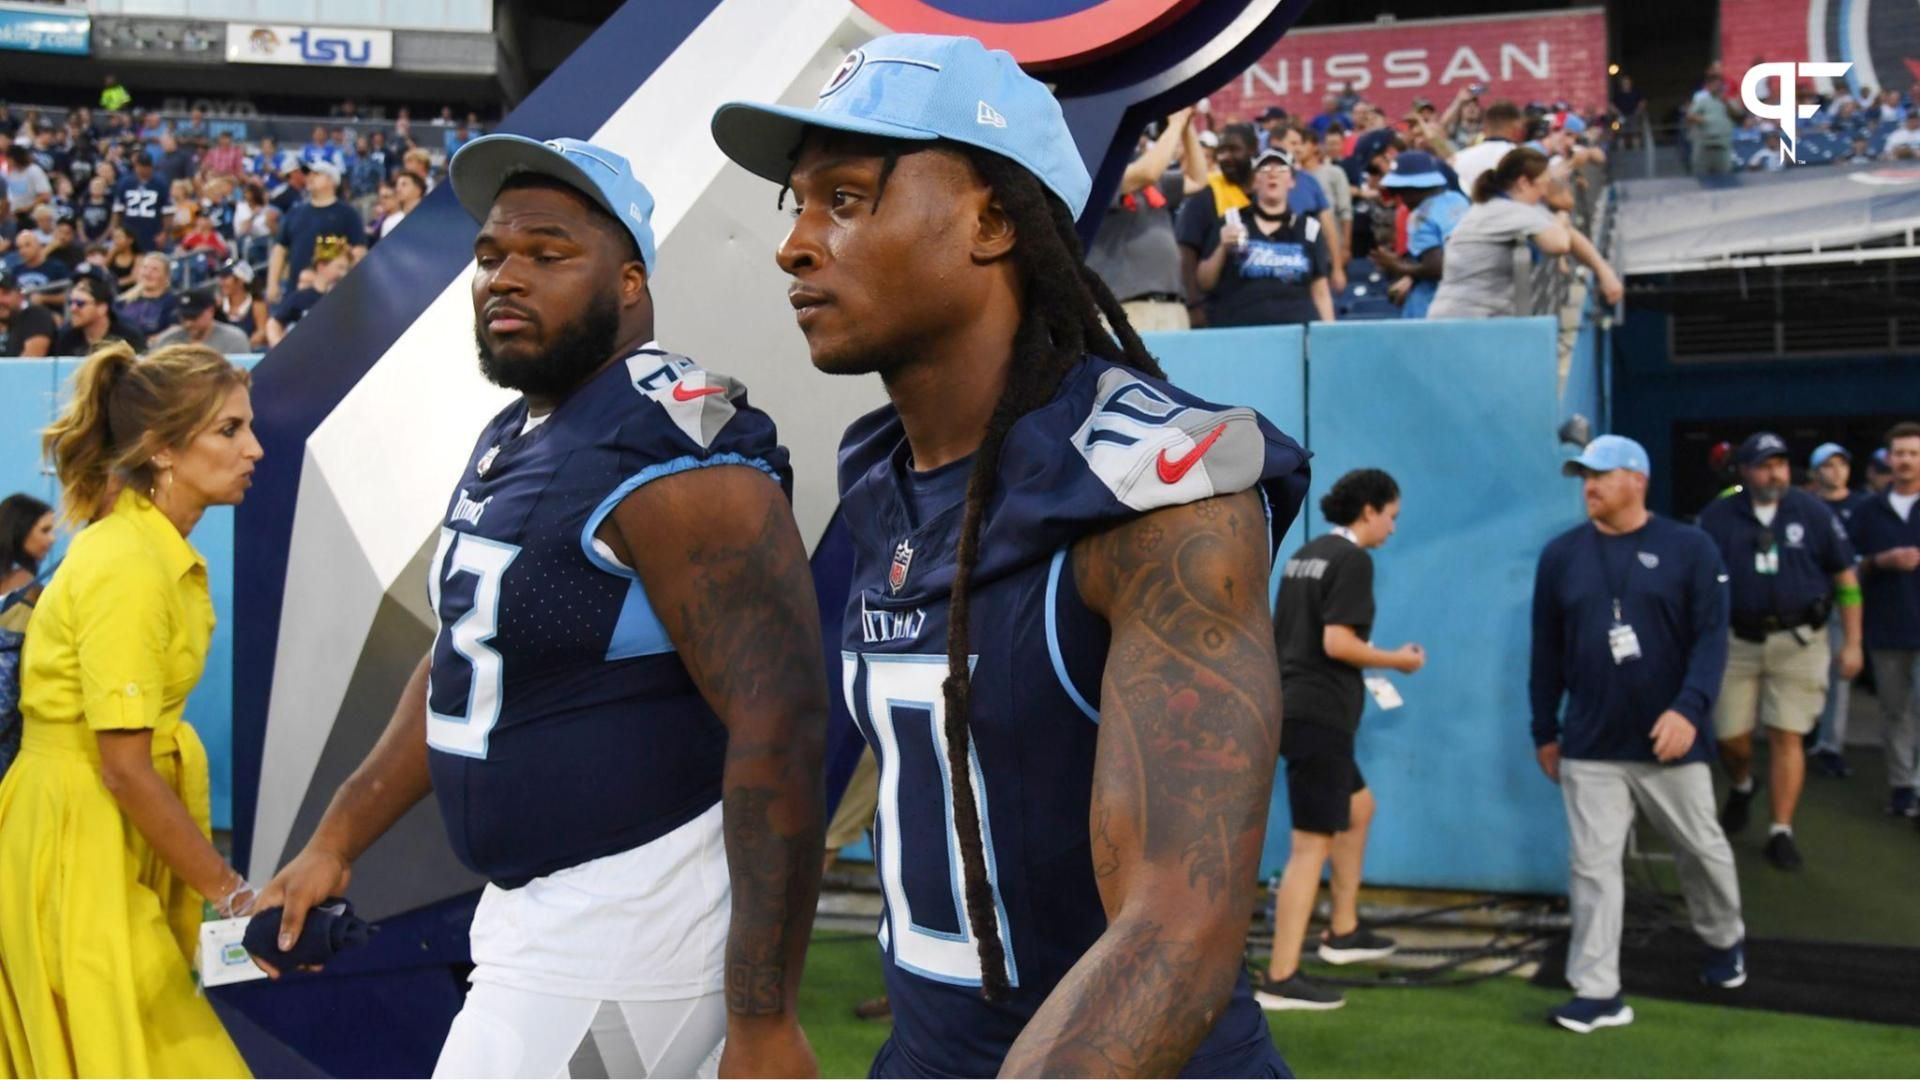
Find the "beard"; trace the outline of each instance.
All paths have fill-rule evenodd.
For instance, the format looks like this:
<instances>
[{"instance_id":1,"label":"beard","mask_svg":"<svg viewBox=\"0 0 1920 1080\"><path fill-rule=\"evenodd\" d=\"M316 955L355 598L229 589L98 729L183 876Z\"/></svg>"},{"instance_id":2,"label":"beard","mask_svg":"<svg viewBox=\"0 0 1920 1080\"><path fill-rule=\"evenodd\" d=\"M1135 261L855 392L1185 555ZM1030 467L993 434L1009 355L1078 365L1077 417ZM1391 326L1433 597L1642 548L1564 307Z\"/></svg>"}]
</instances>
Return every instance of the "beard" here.
<instances>
[{"instance_id":1,"label":"beard","mask_svg":"<svg viewBox=\"0 0 1920 1080\"><path fill-rule=\"evenodd\" d=\"M509 358L494 351L487 343L483 321L475 320L475 338L481 372L491 383L528 395L550 398L562 398L607 362L618 343L620 313L616 295L608 290L597 295L578 319L569 323L544 351L528 358Z\"/></svg>"},{"instance_id":2,"label":"beard","mask_svg":"<svg viewBox=\"0 0 1920 1080\"><path fill-rule=\"evenodd\" d=\"M1244 189L1250 187L1253 181L1253 173L1251 160L1244 161L1224 162L1220 163L1220 171L1225 179L1236 186Z\"/></svg>"}]
</instances>

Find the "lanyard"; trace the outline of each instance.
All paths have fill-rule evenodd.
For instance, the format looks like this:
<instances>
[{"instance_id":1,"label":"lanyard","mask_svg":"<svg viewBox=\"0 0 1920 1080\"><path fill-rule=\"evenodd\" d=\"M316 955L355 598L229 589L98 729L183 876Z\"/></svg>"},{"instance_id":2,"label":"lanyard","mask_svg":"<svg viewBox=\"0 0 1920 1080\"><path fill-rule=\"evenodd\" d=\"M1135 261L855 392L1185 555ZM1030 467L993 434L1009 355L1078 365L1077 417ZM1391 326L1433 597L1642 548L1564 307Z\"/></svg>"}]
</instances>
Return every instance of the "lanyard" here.
<instances>
[{"instance_id":1,"label":"lanyard","mask_svg":"<svg viewBox=\"0 0 1920 1080\"><path fill-rule=\"evenodd\" d=\"M1332 534L1340 537L1357 546L1358 546L1357 536L1351 529L1345 526L1335 526L1330 530Z\"/></svg>"},{"instance_id":2,"label":"lanyard","mask_svg":"<svg viewBox=\"0 0 1920 1080\"><path fill-rule=\"evenodd\" d=\"M1623 597L1628 583L1627 578L1630 571L1631 552L1627 568L1616 576L1614 569L1614 560L1610 557L1602 540L1600 531L1596 527L1589 530L1589 536L1595 549L1611 599L1613 620L1616 625L1624 624Z\"/></svg>"}]
</instances>

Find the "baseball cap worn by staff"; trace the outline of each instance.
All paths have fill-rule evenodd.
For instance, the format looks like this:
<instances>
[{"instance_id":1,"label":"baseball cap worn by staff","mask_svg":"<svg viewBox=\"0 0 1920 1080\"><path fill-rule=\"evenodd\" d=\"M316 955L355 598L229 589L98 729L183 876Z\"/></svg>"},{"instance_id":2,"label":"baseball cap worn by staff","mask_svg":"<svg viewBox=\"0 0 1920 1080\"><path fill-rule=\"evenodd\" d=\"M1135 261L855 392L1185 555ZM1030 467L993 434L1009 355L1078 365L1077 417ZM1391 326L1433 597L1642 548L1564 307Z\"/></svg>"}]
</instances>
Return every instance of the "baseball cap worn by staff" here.
<instances>
[{"instance_id":1,"label":"baseball cap worn by staff","mask_svg":"<svg viewBox=\"0 0 1920 1080\"><path fill-rule=\"evenodd\" d=\"M1578 476L1587 472L1602 473L1623 469L1645 475L1650 473L1647 453L1637 441L1619 435L1602 435L1589 442L1580 455L1563 464L1563 475Z\"/></svg>"},{"instance_id":2,"label":"baseball cap worn by staff","mask_svg":"<svg viewBox=\"0 0 1920 1080\"><path fill-rule=\"evenodd\" d=\"M811 110L738 101L722 105L712 117L711 132L722 151L746 170L775 183L786 183L808 127L916 142L951 140L1001 155L1028 169L1078 217L1085 209L1092 183L1058 104L1045 85L1024 73L1010 55L967 37L901 34L879 37L848 54L821 91Z\"/></svg>"},{"instance_id":3,"label":"baseball cap worn by staff","mask_svg":"<svg viewBox=\"0 0 1920 1080\"><path fill-rule=\"evenodd\" d=\"M449 164L449 178L460 204L477 220L484 222L502 186L516 175L531 174L554 178L582 193L622 224L634 240L648 277L656 272L656 246L650 223L654 200L646 186L637 179L626 157L593 143L571 138L556 138L545 142L518 135L501 133L481 136L460 147Z\"/></svg>"},{"instance_id":4,"label":"baseball cap worn by staff","mask_svg":"<svg viewBox=\"0 0 1920 1080\"><path fill-rule=\"evenodd\" d=\"M1750 436L1740 444L1735 453L1736 464L1743 466L1751 466L1776 457L1789 457L1788 446L1781 437L1771 432L1759 432Z\"/></svg>"}]
</instances>

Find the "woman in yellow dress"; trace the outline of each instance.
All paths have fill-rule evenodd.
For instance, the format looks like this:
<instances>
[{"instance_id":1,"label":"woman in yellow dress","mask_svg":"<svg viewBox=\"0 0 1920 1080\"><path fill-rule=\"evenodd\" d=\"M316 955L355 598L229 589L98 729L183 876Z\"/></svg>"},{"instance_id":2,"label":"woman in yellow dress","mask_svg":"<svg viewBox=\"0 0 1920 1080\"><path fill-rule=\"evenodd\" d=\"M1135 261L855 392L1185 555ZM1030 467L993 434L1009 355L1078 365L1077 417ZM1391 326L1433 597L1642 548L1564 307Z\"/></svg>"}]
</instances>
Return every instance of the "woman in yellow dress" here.
<instances>
[{"instance_id":1,"label":"woman in yellow dress","mask_svg":"<svg viewBox=\"0 0 1920 1080\"><path fill-rule=\"evenodd\" d=\"M244 878L227 865L210 841L208 764L201 742L182 716L185 699L200 678L213 625L205 562L186 539L208 506L240 503L263 451L252 431L247 373L211 349L189 345L160 348L143 359L118 342L88 357L76 375L74 400L42 442L62 484L64 515L76 524L90 520L48 585L28 627L22 665L20 755L0 786L0 1076L246 1076L248 1069L190 972L205 900L224 913L243 914L253 899Z\"/></svg>"}]
</instances>

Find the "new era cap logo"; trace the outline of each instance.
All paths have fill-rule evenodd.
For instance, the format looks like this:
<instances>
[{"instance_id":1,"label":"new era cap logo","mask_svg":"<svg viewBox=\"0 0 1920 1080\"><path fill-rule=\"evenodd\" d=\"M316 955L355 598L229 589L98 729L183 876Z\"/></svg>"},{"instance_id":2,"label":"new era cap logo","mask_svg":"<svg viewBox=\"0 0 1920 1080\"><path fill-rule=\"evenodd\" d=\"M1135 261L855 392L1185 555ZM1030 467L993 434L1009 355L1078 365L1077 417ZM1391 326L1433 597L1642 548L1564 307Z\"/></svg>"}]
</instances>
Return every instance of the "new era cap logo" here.
<instances>
[{"instance_id":1,"label":"new era cap logo","mask_svg":"<svg viewBox=\"0 0 1920 1080\"><path fill-rule=\"evenodd\" d=\"M848 54L819 92L820 99L829 96L845 86L864 64L866 56L862 50L856 49Z\"/></svg>"},{"instance_id":2,"label":"new era cap logo","mask_svg":"<svg viewBox=\"0 0 1920 1080\"><path fill-rule=\"evenodd\" d=\"M977 122L981 125L1004 129L1008 126L1006 118L999 112L983 100L977 102Z\"/></svg>"}]
</instances>

